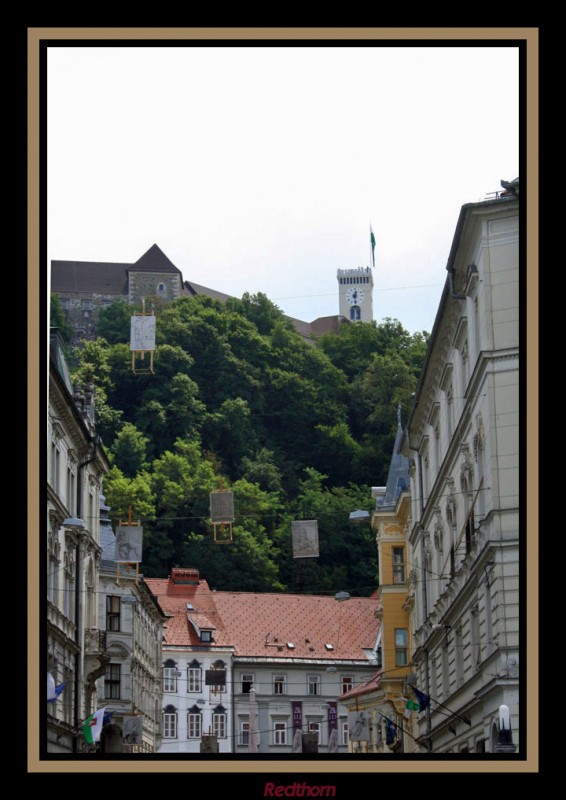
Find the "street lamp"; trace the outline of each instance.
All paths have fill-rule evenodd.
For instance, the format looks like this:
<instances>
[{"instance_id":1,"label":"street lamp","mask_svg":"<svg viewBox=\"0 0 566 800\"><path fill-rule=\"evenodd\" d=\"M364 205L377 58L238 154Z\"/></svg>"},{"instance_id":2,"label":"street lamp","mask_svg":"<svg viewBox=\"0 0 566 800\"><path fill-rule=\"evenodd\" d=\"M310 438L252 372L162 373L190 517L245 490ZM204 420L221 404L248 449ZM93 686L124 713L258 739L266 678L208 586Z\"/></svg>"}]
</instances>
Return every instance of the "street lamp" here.
<instances>
[{"instance_id":1,"label":"street lamp","mask_svg":"<svg viewBox=\"0 0 566 800\"><path fill-rule=\"evenodd\" d=\"M370 516L371 518L370 512L361 509L357 509L349 514L349 521L352 523L362 523L370 521Z\"/></svg>"}]
</instances>

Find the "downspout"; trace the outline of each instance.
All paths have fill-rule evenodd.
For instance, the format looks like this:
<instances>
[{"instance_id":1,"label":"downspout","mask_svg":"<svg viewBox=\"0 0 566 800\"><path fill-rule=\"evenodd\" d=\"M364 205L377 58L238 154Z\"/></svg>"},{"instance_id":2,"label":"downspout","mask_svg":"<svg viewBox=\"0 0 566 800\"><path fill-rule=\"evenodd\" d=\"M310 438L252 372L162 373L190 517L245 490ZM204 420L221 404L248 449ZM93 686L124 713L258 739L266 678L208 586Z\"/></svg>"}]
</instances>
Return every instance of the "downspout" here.
<instances>
[{"instance_id":1,"label":"downspout","mask_svg":"<svg viewBox=\"0 0 566 800\"><path fill-rule=\"evenodd\" d=\"M73 740L73 753L78 751L78 734L80 719L80 660L83 648L81 646L82 629L81 620L81 599L82 593L79 586L79 582L81 566L81 557L80 550L82 537L79 533L75 551L76 576L75 589L75 642L77 646L77 651L75 655L74 718L77 733ZM79 463L77 473L76 517L81 519L82 505L82 478L84 467L97 458L98 444L98 437L90 437L93 448L92 455L83 462Z\"/></svg>"}]
</instances>

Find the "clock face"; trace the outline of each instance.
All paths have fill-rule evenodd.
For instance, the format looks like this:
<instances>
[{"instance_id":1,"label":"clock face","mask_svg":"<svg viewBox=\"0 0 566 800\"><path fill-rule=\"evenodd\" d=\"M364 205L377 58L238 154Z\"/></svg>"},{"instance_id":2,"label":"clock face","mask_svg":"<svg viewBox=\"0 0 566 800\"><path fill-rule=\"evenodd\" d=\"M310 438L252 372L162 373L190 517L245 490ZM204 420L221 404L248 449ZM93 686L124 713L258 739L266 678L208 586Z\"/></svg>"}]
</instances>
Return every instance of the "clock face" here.
<instances>
[{"instance_id":1,"label":"clock face","mask_svg":"<svg viewBox=\"0 0 566 800\"><path fill-rule=\"evenodd\" d=\"M347 291L345 296L348 303L352 305L360 305L364 300L364 291L356 286L351 286Z\"/></svg>"}]
</instances>

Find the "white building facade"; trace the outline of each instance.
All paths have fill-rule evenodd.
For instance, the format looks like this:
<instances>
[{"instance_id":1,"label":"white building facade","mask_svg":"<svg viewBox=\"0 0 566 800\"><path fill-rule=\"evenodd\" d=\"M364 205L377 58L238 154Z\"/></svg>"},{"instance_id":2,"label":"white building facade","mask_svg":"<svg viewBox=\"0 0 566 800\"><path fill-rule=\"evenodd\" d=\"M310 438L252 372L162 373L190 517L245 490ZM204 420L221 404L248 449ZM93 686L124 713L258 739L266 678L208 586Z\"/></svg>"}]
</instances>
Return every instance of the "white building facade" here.
<instances>
[{"instance_id":1,"label":"white building facade","mask_svg":"<svg viewBox=\"0 0 566 800\"><path fill-rule=\"evenodd\" d=\"M109 718L102 730L99 748L103 753L156 753L161 742L162 668L162 642L164 615L141 575L136 575L133 565L119 564L115 561L115 537L109 517L109 509L101 495L100 518L100 531L102 551L98 592L98 628L93 629L92 634L103 639L105 659L97 683L98 708L105 707Z\"/></svg>"},{"instance_id":2,"label":"white building facade","mask_svg":"<svg viewBox=\"0 0 566 800\"><path fill-rule=\"evenodd\" d=\"M414 679L418 688L432 697L430 708L420 713L417 728L421 750L436 753L496 752L499 705L506 704L510 710L514 744L519 743L519 212L518 180L515 191L492 200L462 206L447 267L448 273L404 443L411 462L412 519L409 537L413 570L411 578Z\"/></svg>"},{"instance_id":3,"label":"white building facade","mask_svg":"<svg viewBox=\"0 0 566 800\"><path fill-rule=\"evenodd\" d=\"M57 334L52 334L50 350L49 399L47 426L48 446L47 485L47 669L56 687L64 687L53 702L47 702L47 752L70 753L82 750L81 722L93 711L95 689L92 674L99 666L104 642L89 632L97 626L97 593L100 558L98 501L103 477L110 467L94 430L94 400L92 384L86 384L84 392L73 392L61 341Z\"/></svg>"},{"instance_id":4,"label":"white building facade","mask_svg":"<svg viewBox=\"0 0 566 800\"><path fill-rule=\"evenodd\" d=\"M348 732L348 709L338 699L341 695L357 686L374 671L378 656L373 652L369 656L356 660L316 660L269 657L236 657L234 664L234 702L235 736L233 753L249 753L250 731L257 730L257 753L283 753L302 752L302 734L314 734L316 742L316 752L323 753L332 752L347 753L349 741ZM253 699L250 703L250 690L253 686L255 694L256 722L252 722L254 710Z\"/></svg>"}]
</instances>

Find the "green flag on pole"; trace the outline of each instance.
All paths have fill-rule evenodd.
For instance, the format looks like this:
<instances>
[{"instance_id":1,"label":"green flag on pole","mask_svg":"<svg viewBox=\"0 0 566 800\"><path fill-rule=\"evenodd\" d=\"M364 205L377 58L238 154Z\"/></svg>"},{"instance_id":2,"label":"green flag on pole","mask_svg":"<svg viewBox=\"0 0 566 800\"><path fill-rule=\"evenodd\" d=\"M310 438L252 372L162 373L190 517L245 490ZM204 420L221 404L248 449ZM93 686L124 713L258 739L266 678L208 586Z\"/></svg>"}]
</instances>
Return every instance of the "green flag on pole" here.
<instances>
[{"instance_id":1,"label":"green flag on pole","mask_svg":"<svg viewBox=\"0 0 566 800\"><path fill-rule=\"evenodd\" d=\"M407 700L406 703L406 709L411 710L419 711L420 709L420 705L418 702L411 700Z\"/></svg>"},{"instance_id":2,"label":"green flag on pole","mask_svg":"<svg viewBox=\"0 0 566 800\"><path fill-rule=\"evenodd\" d=\"M83 724L83 732L86 742L90 744L93 744L99 741L103 725L103 720L106 707L103 707L88 717Z\"/></svg>"},{"instance_id":3,"label":"green flag on pole","mask_svg":"<svg viewBox=\"0 0 566 800\"><path fill-rule=\"evenodd\" d=\"M375 248L376 242L374 233L371 224L370 225L370 238L372 257L372 266L375 267Z\"/></svg>"}]
</instances>

